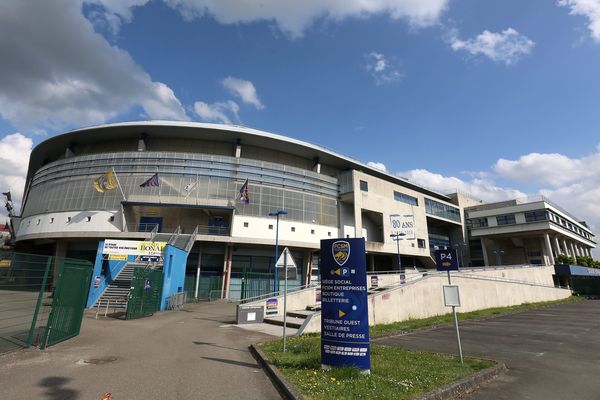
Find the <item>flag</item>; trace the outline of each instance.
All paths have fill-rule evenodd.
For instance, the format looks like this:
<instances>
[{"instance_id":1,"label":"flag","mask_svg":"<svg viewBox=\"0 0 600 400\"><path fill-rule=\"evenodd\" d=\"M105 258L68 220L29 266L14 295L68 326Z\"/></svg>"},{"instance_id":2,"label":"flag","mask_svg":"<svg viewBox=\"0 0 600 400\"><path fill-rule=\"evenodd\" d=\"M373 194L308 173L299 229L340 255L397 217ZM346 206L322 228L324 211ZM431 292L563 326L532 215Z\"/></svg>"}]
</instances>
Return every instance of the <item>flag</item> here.
<instances>
[{"instance_id":1,"label":"flag","mask_svg":"<svg viewBox=\"0 0 600 400\"><path fill-rule=\"evenodd\" d=\"M93 185L95 189L99 192L103 193L116 188L118 184L114 172L110 170L93 181Z\"/></svg>"},{"instance_id":2,"label":"flag","mask_svg":"<svg viewBox=\"0 0 600 400\"><path fill-rule=\"evenodd\" d=\"M6 196L7 200L10 202L12 202L11 195L10 191L6 191L8 192L3 192L3 195Z\"/></svg>"},{"instance_id":3,"label":"flag","mask_svg":"<svg viewBox=\"0 0 600 400\"><path fill-rule=\"evenodd\" d=\"M155 173L154 175L150 177L150 178L140 185L140 187L159 187L160 185L159 180L158 173Z\"/></svg>"},{"instance_id":4,"label":"flag","mask_svg":"<svg viewBox=\"0 0 600 400\"><path fill-rule=\"evenodd\" d=\"M190 192L195 186L198 183L196 182L190 182L192 183L188 183L184 188L184 189L186 192Z\"/></svg>"},{"instance_id":5,"label":"flag","mask_svg":"<svg viewBox=\"0 0 600 400\"><path fill-rule=\"evenodd\" d=\"M248 184L248 180L247 178L245 182L242 186L239 192L238 201L244 204L249 204L249 197Z\"/></svg>"}]
</instances>

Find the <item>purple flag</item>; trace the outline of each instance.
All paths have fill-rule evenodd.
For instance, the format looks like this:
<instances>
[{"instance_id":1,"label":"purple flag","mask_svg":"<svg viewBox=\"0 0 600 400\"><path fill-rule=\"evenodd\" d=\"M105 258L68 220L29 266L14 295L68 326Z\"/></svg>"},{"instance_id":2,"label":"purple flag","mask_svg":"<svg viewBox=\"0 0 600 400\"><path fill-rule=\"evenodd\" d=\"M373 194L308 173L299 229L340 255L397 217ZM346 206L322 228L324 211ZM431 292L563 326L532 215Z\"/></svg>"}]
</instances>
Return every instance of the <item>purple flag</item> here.
<instances>
[{"instance_id":1,"label":"purple flag","mask_svg":"<svg viewBox=\"0 0 600 400\"><path fill-rule=\"evenodd\" d=\"M158 173L156 173L146 181L139 186L141 187L159 187L159 180Z\"/></svg>"},{"instance_id":2,"label":"purple flag","mask_svg":"<svg viewBox=\"0 0 600 400\"><path fill-rule=\"evenodd\" d=\"M246 179L245 183L244 183L239 192L238 201L244 204L249 204L249 198L248 183L248 179Z\"/></svg>"}]
</instances>

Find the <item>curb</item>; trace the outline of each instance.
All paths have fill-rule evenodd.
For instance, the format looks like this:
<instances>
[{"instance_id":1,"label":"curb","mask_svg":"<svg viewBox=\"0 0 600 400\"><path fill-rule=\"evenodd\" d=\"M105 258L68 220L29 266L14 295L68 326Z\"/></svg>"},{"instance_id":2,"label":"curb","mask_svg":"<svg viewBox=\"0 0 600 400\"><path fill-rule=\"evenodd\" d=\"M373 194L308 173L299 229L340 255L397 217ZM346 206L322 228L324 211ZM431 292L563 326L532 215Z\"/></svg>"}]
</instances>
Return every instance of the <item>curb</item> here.
<instances>
[{"instance_id":1,"label":"curb","mask_svg":"<svg viewBox=\"0 0 600 400\"><path fill-rule=\"evenodd\" d=\"M281 372L270 362L266 356L255 344L248 346L251 353L265 371L277 390L284 399L289 400L304 400L303 396L299 394L285 378Z\"/></svg>"},{"instance_id":2,"label":"curb","mask_svg":"<svg viewBox=\"0 0 600 400\"><path fill-rule=\"evenodd\" d=\"M463 395L473 391L482 384L492 380L507 370L507 368L504 363L499 363L494 366L478 372L468 377L452 383L446 386L427 393L415 399L416 400L443 400L456 399Z\"/></svg>"},{"instance_id":3,"label":"curb","mask_svg":"<svg viewBox=\"0 0 600 400\"><path fill-rule=\"evenodd\" d=\"M413 400L447 400L456 399L463 395L473 391L482 384L492 380L502 373L508 370L504 363L497 363L496 365L476 373L468 377L452 383L446 386L424 394ZM271 363L263 352L255 345L250 345L249 348L252 355L264 369L278 391L285 400L304 400L303 396L297 393L293 386L288 382L280 371Z\"/></svg>"}]
</instances>

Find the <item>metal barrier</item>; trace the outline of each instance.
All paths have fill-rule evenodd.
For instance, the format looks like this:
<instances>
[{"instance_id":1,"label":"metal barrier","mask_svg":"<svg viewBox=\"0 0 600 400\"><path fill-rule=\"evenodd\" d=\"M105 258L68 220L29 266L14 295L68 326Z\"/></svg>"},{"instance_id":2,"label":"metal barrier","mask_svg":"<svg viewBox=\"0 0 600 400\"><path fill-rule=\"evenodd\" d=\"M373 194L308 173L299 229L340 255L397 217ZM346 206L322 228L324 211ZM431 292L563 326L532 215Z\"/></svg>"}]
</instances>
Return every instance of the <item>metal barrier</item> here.
<instances>
[{"instance_id":1,"label":"metal barrier","mask_svg":"<svg viewBox=\"0 0 600 400\"><path fill-rule=\"evenodd\" d=\"M167 298L167 309L170 310L174 310L181 309L186 302L186 292L179 292Z\"/></svg>"}]
</instances>

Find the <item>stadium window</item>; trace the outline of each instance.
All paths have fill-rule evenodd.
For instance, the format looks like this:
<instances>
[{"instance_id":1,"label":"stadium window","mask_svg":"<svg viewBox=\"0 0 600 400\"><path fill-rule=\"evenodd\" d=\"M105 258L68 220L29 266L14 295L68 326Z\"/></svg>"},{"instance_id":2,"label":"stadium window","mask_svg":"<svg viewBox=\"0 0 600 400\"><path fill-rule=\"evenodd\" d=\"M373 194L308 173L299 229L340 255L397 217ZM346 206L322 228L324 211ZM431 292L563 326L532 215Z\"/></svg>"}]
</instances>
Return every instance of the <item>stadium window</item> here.
<instances>
[{"instance_id":1,"label":"stadium window","mask_svg":"<svg viewBox=\"0 0 600 400\"><path fill-rule=\"evenodd\" d=\"M110 222L114 222L115 218L114 216L110 216L109 220Z\"/></svg>"},{"instance_id":2,"label":"stadium window","mask_svg":"<svg viewBox=\"0 0 600 400\"><path fill-rule=\"evenodd\" d=\"M90 222L92 218L91 216L87 216L86 218L86 222Z\"/></svg>"},{"instance_id":3,"label":"stadium window","mask_svg":"<svg viewBox=\"0 0 600 400\"><path fill-rule=\"evenodd\" d=\"M426 248L425 240L423 239L417 239L418 248Z\"/></svg>"},{"instance_id":4,"label":"stadium window","mask_svg":"<svg viewBox=\"0 0 600 400\"><path fill-rule=\"evenodd\" d=\"M268 227L269 230L273 230L273 225L271 224L269 224Z\"/></svg>"},{"instance_id":5,"label":"stadium window","mask_svg":"<svg viewBox=\"0 0 600 400\"><path fill-rule=\"evenodd\" d=\"M418 199L414 197L400 192L394 191L394 200L402 202L410 205L417 206L418 206Z\"/></svg>"},{"instance_id":6,"label":"stadium window","mask_svg":"<svg viewBox=\"0 0 600 400\"><path fill-rule=\"evenodd\" d=\"M315 230L313 229L311 229L311 234L315 235L313 234L315 234Z\"/></svg>"},{"instance_id":7,"label":"stadium window","mask_svg":"<svg viewBox=\"0 0 600 400\"><path fill-rule=\"evenodd\" d=\"M331 237L331 232L328 232L328 237Z\"/></svg>"},{"instance_id":8,"label":"stadium window","mask_svg":"<svg viewBox=\"0 0 600 400\"><path fill-rule=\"evenodd\" d=\"M294 232L295 232L295 227L291 227L291 231Z\"/></svg>"},{"instance_id":9,"label":"stadium window","mask_svg":"<svg viewBox=\"0 0 600 400\"><path fill-rule=\"evenodd\" d=\"M496 216L497 224L498 225L507 225L514 224L516 223L515 216L514 214L510 214L506 215Z\"/></svg>"},{"instance_id":10,"label":"stadium window","mask_svg":"<svg viewBox=\"0 0 600 400\"><path fill-rule=\"evenodd\" d=\"M51 217L50 219L50 223L51 225L54 221L54 217Z\"/></svg>"},{"instance_id":11,"label":"stadium window","mask_svg":"<svg viewBox=\"0 0 600 400\"><path fill-rule=\"evenodd\" d=\"M69 223L71 222L71 217L67 217L66 222Z\"/></svg>"},{"instance_id":12,"label":"stadium window","mask_svg":"<svg viewBox=\"0 0 600 400\"><path fill-rule=\"evenodd\" d=\"M249 227L249 223L248 222L244 222L244 224L243 224L245 228Z\"/></svg>"},{"instance_id":13,"label":"stadium window","mask_svg":"<svg viewBox=\"0 0 600 400\"><path fill-rule=\"evenodd\" d=\"M360 181L360 190L366 192L368 192L368 182L361 180Z\"/></svg>"}]
</instances>

